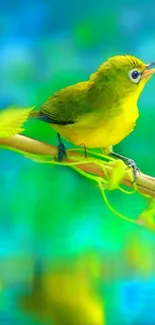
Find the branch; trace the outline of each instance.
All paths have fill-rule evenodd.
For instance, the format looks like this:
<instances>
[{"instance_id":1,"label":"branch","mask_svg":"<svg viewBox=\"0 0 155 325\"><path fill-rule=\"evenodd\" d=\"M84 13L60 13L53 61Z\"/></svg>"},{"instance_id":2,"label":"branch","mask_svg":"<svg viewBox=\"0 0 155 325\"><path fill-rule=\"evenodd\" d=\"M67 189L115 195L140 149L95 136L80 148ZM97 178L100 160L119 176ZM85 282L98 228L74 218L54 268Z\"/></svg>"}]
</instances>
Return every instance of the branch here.
<instances>
[{"instance_id":1,"label":"branch","mask_svg":"<svg viewBox=\"0 0 155 325\"><path fill-rule=\"evenodd\" d=\"M23 151L27 153L39 155L52 155L56 156L57 154L57 147L50 145L22 135L16 135L9 138L0 138L0 145L5 148L19 150ZM155 178L149 176L142 173L141 172L137 179L137 186L140 192L141 192L154 198L155 198ZM84 171L100 177L106 178L106 176L104 172L101 167L94 163L89 163L89 159L87 164L80 164L80 161L79 164L75 166ZM74 150L70 151L69 151L68 158L67 162L73 162L73 156L75 157L74 161L76 161L76 156L78 162L78 157L82 156ZM132 188L133 184L130 179L128 174L126 171L122 184ZM105 166L106 172L107 173L109 177L112 171L113 166ZM69 157L72 156L72 159Z\"/></svg>"}]
</instances>

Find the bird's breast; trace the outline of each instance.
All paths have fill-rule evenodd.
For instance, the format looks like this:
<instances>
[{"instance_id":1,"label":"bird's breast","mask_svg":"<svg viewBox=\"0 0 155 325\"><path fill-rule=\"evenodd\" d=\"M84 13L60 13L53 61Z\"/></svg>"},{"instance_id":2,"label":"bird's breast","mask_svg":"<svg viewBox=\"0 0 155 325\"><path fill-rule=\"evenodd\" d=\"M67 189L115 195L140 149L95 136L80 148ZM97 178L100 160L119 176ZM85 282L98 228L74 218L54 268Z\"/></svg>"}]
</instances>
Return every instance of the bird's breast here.
<instances>
[{"instance_id":1,"label":"bird's breast","mask_svg":"<svg viewBox=\"0 0 155 325\"><path fill-rule=\"evenodd\" d=\"M135 107L130 107L130 111L124 107L120 113L116 116L112 118L106 118L102 117L95 119L95 116L91 116L87 119L84 119L74 124L66 126L58 126L54 127L58 132L70 142L78 146L82 144L89 148L105 148L109 146L114 146L125 138L134 128L137 119L139 115L138 112L138 108L134 106Z\"/></svg>"}]
</instances>

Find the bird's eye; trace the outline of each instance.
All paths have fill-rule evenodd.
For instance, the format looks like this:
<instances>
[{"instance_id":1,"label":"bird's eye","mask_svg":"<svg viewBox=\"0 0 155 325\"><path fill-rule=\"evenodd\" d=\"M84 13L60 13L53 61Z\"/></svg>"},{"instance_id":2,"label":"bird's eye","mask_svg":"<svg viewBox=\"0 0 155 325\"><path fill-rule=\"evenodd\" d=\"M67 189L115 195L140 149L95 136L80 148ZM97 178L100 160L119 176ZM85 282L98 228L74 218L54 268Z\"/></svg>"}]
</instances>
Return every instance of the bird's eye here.
<instances>
[{"instance_id":1,"label":"bird's eye","mask_svg":"<svg viewBox=\"0 0 155 325\"><path fill-rule=\"evenodd\" d=\"M137 70L135 69L133 69L129 71L129 76L130 80L134 83L138 83L141 77L141 73Z\"/></svg>"}]
</instances>

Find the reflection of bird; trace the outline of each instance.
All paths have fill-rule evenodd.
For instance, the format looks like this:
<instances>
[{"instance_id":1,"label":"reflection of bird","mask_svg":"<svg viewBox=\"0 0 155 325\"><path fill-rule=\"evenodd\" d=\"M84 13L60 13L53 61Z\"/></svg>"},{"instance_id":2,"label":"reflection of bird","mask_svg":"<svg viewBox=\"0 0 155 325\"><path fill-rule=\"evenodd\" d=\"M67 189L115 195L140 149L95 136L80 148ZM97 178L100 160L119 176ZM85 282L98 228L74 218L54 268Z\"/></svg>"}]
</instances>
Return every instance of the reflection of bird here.
<instances>
[{"instance_id":1,"label":"reflection of bird","mask_svg":"<svg viewBox=\"0 0 155 325\"><path fill-rule=\"evenodd\" d=\"M58 154L59 161L61 161L65 153L65 149L60 137L60 135L65 138L70 142L77 146L83 144L88 148L103 148L105 153L124 160L129 163L128 159L112 152L112 146L115 145L125 138L133 129L139 115L138 111L137 102L142 91L146 83L155 71L155 69L150 69L154 63L146 65L143 61L133 56L127 55L117 56L112 57L107 61L101 65L97 71L91 75L88 81L78 83L63 89L57 92L52 96L41 106L40 110L32 112L30 117L36 117L44 121L51 123L52 127L57 131L59 139Z\"/></svg>"},{"instance_id":2,"label":"reflection of bird","mask_svg":"<svg viewBox=\"0 0 155 325\"><path fill-rule=\"evenodd\" d=\"M73 260L68 260L66 264L61 262L56 266L52 270L49 266L48 270L37 263L31 285L32 286L30 291L21 295L18 301L18 307L27 312L29 316L33 316L41 320L43 324L66 325L105 325L105 311L104 300L101 293L98 289L98 286L102 280L101 274L100 263L95 256L88 259L86 255L84 260L78 260L74 262Z\"/></svg>"}]
</instances>

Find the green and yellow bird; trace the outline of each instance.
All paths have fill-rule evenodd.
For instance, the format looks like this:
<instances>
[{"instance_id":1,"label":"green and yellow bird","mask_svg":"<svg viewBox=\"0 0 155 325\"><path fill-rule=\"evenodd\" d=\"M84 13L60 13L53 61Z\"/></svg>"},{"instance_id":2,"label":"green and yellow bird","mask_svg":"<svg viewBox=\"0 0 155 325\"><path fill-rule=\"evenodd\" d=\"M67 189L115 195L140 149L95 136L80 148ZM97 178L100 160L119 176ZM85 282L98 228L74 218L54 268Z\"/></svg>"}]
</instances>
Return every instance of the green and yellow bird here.
<instances>
[{"instance_id":1,"label":"green and yellow bird","mask_svg":"<svg viewBox=\"0 0 155 325\"><path fill-rule=\"evenodd\" d=\"M59 141L58 150L58 158L60 162L65 154L65 148L61 140L61 136L76 146L83 144L87 148L101 148L105 153L117 158L122 158L126 163L131 165L135 168L134 162L124 157L112 152L112 147L117 144L127 136L133 129L139 116L139 112L137 104L140 95L146 83L155 72L155 69L151 69L155 62L146 65L142 60L130 55L118 55L110 58L100 66L96 72L90 75L89 80L75 84L60 90L47 99L47 101L37 110L31 113L30 117L35 117L51 124L58 134Z\"/></svg>"}]
</instances>

